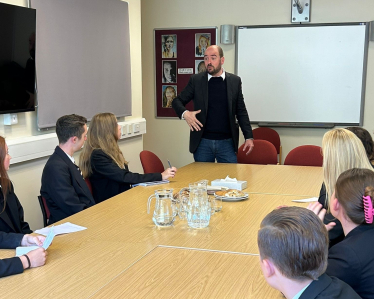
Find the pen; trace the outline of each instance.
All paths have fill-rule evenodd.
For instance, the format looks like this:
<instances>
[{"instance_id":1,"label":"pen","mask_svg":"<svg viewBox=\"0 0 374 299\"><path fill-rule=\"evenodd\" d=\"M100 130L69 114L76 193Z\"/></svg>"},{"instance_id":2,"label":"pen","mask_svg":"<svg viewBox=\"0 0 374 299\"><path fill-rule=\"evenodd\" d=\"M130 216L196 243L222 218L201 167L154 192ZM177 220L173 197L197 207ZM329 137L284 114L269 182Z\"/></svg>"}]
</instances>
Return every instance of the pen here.
<instances>
[{"instance_id":1,"label":"pen","mask_svg":"<svg viewBox=\"0 0 374 299\"><path fill-rule=\"evenodd\" d=\"M171 164L169 160L167 160L168 162L169 167L172 168Z\"/></svg>"}]
</instances>

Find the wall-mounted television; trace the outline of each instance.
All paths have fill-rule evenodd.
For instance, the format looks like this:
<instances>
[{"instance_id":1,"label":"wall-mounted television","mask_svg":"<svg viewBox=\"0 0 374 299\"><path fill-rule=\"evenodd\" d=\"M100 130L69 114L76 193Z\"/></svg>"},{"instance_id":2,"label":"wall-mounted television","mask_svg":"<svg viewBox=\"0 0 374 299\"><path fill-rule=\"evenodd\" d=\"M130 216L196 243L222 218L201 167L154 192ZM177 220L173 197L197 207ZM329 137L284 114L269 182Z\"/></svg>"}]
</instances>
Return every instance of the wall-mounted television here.
<instances>
[{"instance_id":1,"label":"wall-mounted television","mask_svg":"<svg viewBox=\"0 0 374 299\"><path fill-rule=\"evenodd\" d=\"M36 17L36 10L34 9L0 3L0 114L30 111L35 111L35 39Z\"/></svg>"}]
</instances>

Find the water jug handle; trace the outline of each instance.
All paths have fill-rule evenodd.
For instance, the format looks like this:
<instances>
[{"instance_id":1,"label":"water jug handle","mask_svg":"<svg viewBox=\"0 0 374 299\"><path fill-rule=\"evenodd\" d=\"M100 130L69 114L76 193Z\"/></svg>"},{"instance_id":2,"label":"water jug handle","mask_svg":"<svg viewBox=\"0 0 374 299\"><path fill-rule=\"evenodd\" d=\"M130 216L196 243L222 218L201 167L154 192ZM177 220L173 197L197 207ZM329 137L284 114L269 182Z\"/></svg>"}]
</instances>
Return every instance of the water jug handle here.
<instances>
[{"instance_id":1,"label":"water jug handle","mask_svg":"<svg viewBox=\"0 0 374 299\"><path fill-rule=\"evenodd\" d=\"M152 198L156 196L153 194L148 198L147 211L147 213L150 214L150 206Z\"/></svg>"}]
</instances>

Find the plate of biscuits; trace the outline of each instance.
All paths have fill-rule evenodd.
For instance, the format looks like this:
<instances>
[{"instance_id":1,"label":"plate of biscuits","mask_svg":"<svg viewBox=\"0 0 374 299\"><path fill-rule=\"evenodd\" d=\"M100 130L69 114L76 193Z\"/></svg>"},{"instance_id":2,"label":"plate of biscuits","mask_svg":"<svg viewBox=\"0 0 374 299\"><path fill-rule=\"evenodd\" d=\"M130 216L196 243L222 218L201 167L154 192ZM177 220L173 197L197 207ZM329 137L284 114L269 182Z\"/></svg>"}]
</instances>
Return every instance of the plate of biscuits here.
<instances>
[{"instance_id":1,"label":"plate of biscuits","mask_svg":"<svg viewBox=\"0 0 374 299\"><path fill-rule=\"evenodd\" d=\"M219 197L223 200L221 201L238 201L243 200L248 198L248 193L243 192L239 190L233 189L227 189L229 190L225 190L217 191L215 192L215 196Z\"/></svg>"}]
</instances>

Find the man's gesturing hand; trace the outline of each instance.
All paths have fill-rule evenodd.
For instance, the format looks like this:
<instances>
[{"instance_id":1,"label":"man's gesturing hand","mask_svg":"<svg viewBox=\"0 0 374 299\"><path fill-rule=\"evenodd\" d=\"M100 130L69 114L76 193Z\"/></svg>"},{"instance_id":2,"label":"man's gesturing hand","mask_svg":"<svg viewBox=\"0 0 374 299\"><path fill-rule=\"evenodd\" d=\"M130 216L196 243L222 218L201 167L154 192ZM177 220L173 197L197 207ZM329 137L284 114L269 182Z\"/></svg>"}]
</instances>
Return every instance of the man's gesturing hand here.
<instances>
[{"instance_id":1,"label":"man's gesturing hand","mask_svg":"<svg viewBox=\"0 0 374 299\"><path fill-rule=\"evenodd\" d=\"M203 126L197 119L195 115L201 112L201 110L197 110L199 111L186 111L183 116L189 126L191 131L200 131Z\"/></svg>"}]
</instances>

